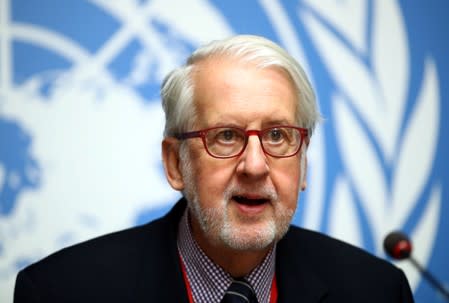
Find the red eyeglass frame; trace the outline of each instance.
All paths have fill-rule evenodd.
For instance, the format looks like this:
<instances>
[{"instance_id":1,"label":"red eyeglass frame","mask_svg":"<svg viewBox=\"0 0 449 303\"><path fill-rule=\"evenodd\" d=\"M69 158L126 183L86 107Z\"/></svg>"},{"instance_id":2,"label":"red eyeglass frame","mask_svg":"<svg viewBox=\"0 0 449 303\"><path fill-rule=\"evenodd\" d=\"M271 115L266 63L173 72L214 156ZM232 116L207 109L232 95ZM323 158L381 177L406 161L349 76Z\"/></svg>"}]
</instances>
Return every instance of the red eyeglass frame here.
<instances>
[{"instance_id":1,"label":"red eyeglass frame","mask_svg":"<svg viewBox=\"0 0 449 303\"><path fill-rule=\"evenodd\" d=\"M258 136L262 149L264 153L272 157L277 158L286 158L294 156L298 153L302 146L305 141L308 146L309 142L309 129L294 126L286 125L276 125L260 130L245 130L241 128L235 127L220 126L203 129L201 130L175 134L174 137L179 140L183 140L200 137L202 139L203 145L206 151L211 157L221 159L225 159L238 157L243 154L246 148L248 142L249 136L254 135ZM238 154L230 156L217 156L212 154L209 150L207 146L206 139L206 135L208 131L220 128L225 128L238 130L245 134L245 142L242 149ZM290 128L298 130L300 134L300 143L298 148L293 154L284 156L280 156L274 155L266 151L262 142L261 135L269 130L275 128Z\"/></svg>"}]
</instances>

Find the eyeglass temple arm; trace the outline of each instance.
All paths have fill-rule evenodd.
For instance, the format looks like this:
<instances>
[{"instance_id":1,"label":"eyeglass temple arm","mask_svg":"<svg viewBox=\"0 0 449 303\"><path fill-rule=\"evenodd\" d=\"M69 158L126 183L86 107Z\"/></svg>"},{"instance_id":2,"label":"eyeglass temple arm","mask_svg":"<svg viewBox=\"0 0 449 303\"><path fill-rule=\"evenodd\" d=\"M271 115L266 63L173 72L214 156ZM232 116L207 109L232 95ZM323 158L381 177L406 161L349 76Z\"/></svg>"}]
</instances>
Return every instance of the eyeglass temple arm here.
<instances>
[{"instance_id":1,"label":"eyeglass temple arm","mask_svg":"<svg viewBox=\"0 0 449 303\"><path fill-rule=\"evenodd\" d=\"M183 140L191 138L202 137L203 135L203 131L191 131L193 132L179 133L174 135L175 138L179 140Z\"/></svg>"},{"instance_id":2,"label":"eyeglass temple arm","mask_svg":"<svg viewBox=\"0 0 449 303\"><path fill-rule=\"evenodd\" d=\"M310 140L312 133L312 129L308 128L304 128L300 130L303 132L303 137L304 135L303 139L306 144L306 146L308 146L310 142Z\"/></svg>"}]
</instances>

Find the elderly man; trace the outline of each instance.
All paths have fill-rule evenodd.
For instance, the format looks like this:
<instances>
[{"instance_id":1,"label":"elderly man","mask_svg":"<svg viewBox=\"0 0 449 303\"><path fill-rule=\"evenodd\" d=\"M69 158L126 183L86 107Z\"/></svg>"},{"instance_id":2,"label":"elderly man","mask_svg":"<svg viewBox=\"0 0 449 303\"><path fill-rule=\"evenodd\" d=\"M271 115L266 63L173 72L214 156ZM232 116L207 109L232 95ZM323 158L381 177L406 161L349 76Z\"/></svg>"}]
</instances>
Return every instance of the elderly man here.
<instances>
[{"instance_id":1,"label":"elderly man","mask_svg":"<svg viewBox=\"0 0 449 303\"><path fill-rule=\"evenodd\" d=\"M161 92L166 121L162 152L167 180L174 189L182 192L184 196L165 217L145 225L105 236L64 249L20 272L16 281L15 302L305 302L414 302L405 275L392 265L351 246L317 233L290 226L300 192L306 189L307 147L319 115L314 95L306 76L296 61L277 45L261 37L237 36L225 40L212 42L194 52L185 65L171 72L163 83Z\"/></svg>"}]
</instances>

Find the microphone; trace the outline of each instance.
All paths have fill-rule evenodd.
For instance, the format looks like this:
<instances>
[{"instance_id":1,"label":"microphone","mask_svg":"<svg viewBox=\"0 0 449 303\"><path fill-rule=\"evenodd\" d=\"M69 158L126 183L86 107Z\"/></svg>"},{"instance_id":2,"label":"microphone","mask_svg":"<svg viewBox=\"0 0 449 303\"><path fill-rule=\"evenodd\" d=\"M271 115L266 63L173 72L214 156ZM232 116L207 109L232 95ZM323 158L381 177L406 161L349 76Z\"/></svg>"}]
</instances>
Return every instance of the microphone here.
<instances>
[{"instance_id":1,"label":"microphone","mask_svg":"<svg viewBox=\"0 0 449 303\"><path fill-rule=\"evenodd\" d=\"M443 287L443 285L412 256L412 244L408 237L404 233L397 231L395 231L388 234L383 243L384 249L388 255L394 259L399 260L409 259L410 261L417 269L428 282L442 294L449 303L449 291Z\"/></svg>"}]
</instances>

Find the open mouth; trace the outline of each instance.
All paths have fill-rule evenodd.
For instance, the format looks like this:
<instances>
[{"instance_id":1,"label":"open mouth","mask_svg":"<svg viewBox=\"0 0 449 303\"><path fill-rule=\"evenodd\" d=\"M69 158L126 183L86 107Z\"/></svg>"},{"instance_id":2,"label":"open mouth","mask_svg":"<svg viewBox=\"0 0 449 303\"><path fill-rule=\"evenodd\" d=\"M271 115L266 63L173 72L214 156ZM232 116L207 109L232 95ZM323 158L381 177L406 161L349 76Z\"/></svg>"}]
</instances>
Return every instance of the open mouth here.
<instances>
[{"instance_id":1,"label":"open mouth","mask_svg":"<svg viewBox=\"0 0 449 303\"><path fill-rule=\"evenodd\" d=\"M269 199L263 198L252 198L244 196L236 195L237 196L233 196L233 200L240 204L246 205L249 206L255 206L264 204L269 202Z\"/></svg>"}]
</instances>

